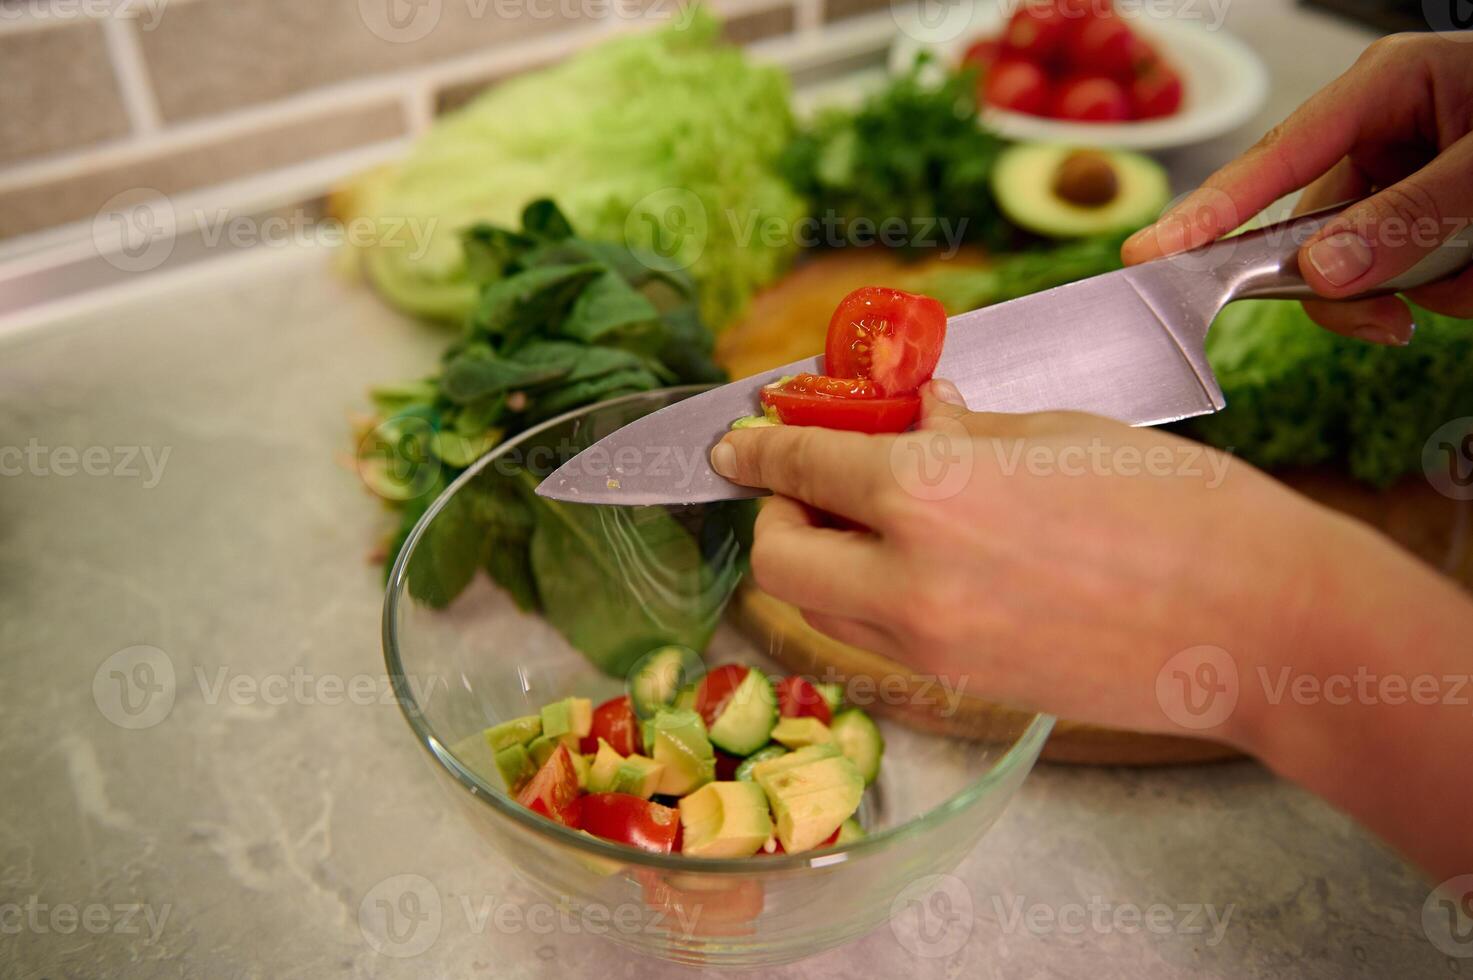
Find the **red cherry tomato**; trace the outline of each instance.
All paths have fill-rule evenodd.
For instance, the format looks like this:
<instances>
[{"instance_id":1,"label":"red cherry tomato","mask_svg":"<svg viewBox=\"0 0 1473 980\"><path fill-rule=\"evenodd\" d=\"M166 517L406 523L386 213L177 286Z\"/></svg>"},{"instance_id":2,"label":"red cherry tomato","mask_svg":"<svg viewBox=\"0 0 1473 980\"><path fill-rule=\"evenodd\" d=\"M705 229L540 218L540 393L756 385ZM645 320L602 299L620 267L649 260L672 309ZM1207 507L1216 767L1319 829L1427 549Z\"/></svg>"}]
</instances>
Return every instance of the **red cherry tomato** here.
<instances>
[{"instance_id":1,"label":"red cherry tomato","mask_svg":"<svg viewBox=\"0 0 1473 980\"><path fill-rule=\"evenodd\" d=\"M1158 62L1148 67L1131 82L1129 96L1135 118L1142 119L1158 118L1171 115L1178 111L1181 105L1183 94L1182 80L1174 70L1165 64Z\"/></svg>"},{"instance_id":2,"label":"red cherry tomato","mask_svg":"<svg viewBox=\"0 0 1473 980\"><path fill-rule=\"evenodd\" d=\"M670 853L674 850L680 823L677 810L625 793L602 793L582 796L573 802L578 827L595 836L656 853Z\"/></svg>"},{"instance_id":3,"label":"red cherry tomato","mask_svg":"<svg viewBox=\"0 0 1473 980\"><path fill-rule=\"evenodd\" d=\"M715 759L715 778L719 781L731 781L735 779L736 770L744 760L740 757L734 756L719 749L713 748Z\"/></svg>"},{"instance_id":4,"label":"red cherry tomato","mask_svg":"<svg viewBox=\"0 0 1473 980\"><path fill-rule=\"evenodd\" d=\"M1081 76L1064 80L1055 91L1051 114L1060 119L1084 122L1115 122L1128 120L1130 116L1130 104L1123 88L1111 78L1096 76Z\"/></svg>"},{"instance_id":5,"label":"red cherry tomato","mask_svg":"<svg viewBox=\"0 0 1473 980\"><path fill-rule=\"evenodd\" d=\"M962 61L963 66L975 66L985 70L1000 57L1002 49L1002 41L997 38L981 38L970 45L963 54Z\"/></svg>"},{"instance_id":6,"label":"red cherry tomato","mask_svg":"<svg viewBox=\"0 0 1473 980\"><path fill-rule=\"evenodd\" d=\"M1128 79L1141 50L1135 37L1123 19L1112 14L1087 17L1076 22L1066 41L1064 55L1070 69L1081 74L1099 74L1121 79Z\"/></svg>"},{"instance_id":7,"label":"red cherry tomato","mask_svg":"<svg viewBox=\"0 0 1473 980\"><path fill-rule=\"evenodd\" d=\"M1003 35L1003 45L1009 51L1027 60L1040 64L1048 62L1062 49L1074 23L1067 12L1052 0L1027 0L1010 18Z\"/></svg>"},{"instance_id":8,"label":"red cherry tomato","mask_svg":"<svg viewBox=\"0 0 1473 980\"><path fill-rule=\"evenodd\" d=\"M697 689L695 709L702 718L708 728L715 722L736 689L745 678L750 668L744 665L734 664L727 664L709 671L702 680Z\"/></svg>"},{"instance_id":9,"label":"red cherry tomato","mask_svg":"<svg viewBox=\"0 0 1473 980\"><path fill-rule=\"evenodd\" d=\"M912 394L922 383L930 380L940 356L946 329L946 312L937 300L891 288L870 286L854 290L841 301L832 315L826 336L825 371L832 376L873 380L882 395Z\"/></svg>"},{"instance_id":10,"label":"red cherry tomato","mask_svg":"<svg viewBox=\"0 0 1473 980\"><path fill-rule=\"evenodd\" d=\"M1050 92L1049 81L1043 69L1031 62L1015 59L1004 58L993 65L983 80L983 101L997 108L1034 115L1044 115L1048 105Z\"/></svg>"},{"instance_id":11,"label":"red cherry tomato","mask_svg":"<svg viewBox=\"0 0 1473 980\"><path fill-rule=\"evenodd\" d=\"M831 724L832 712L826 700L816 687L805 678L794 675L783 679L775 686L779 705L779 713L781 717L814 717L826 725Z\"/></svg>"},{"instance_id":12,"label":"red cherry tomato","mask_svg":"<svg viewBox=\"0 0 1473 980\"><path fill-rule=\"evenodd\" d=\"M763 404L774 408L783 424L808 425L869 433L885 433L902 432L914 422L920 412L920 398L915 393L886 398L875 397L867 398L841 397L822 394L790 383L781 388L763 388L760 396Z\"/></svg>"},{"instance_id":13,"label":"red cherry tomato","mask_svg":"<svg viewBox=\"0 0 1473 980\"><path fill-rule=\"evenodd\" d=\"M578 795L577 777L568 748L560 743L516 797L517 802L535 812L561 823L576 827L576 814L570 811L570 805Z\"/></svg>"},{"instance_id":14,"label":"red cherry tomato","mask_svg":"<svg viewBox=\"0 0 1473 980\"><path fill-rule=\"evenodd\" d=\"M590 734L580 739L579 748L582 753L596 753L600 737L608 742L612 748L620 754L626 756L641 751L641 742L638 722L628 695L611 699L598 706L593 713Z\"/></svg>"}]
</instances>

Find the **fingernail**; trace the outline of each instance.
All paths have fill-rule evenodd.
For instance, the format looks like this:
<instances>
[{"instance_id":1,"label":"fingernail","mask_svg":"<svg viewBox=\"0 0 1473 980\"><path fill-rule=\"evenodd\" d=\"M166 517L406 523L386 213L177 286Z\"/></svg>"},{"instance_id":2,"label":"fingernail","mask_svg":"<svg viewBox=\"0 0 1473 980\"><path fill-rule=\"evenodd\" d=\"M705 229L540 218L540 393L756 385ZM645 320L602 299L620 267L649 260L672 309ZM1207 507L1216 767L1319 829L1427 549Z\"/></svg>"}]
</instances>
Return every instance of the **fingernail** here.
<instances>
[{"instance_id":1,"label":"fingernail","mask_svg":"<svg viewBox=\"0 0 1473 980\"><path fill-rule=\"evenodd\" d=\"M1307 250L1308 259L1316 271L1334 286L1348 285L1366 273L1373 265L1373 255L1370 245L1357 234L1350 232L1340 232L1316 242Z\"/></svg>"},{"instance_id":2,"label":"fingernail","mask_svg":"<svg viewBox=\"0 0 1473 980\"><path fill-rule=\"evenodd\" d=\"M712 449L710 456L710 462L713 470L720 475L729 479L734 477L736 473L736 454L733 447L723 440Z\"/></svg>"},{"instance_id":3,"label":"fingernail","mask_svg":"<svg viewBox=\"0 0 1473 980\"><path fill-rule=\"evenodd\" d=\"M1357 328L1353 333L1356 338L1366 342L1391 346L1406 346L1411 340L1410 332L1404 336L1378 325L1368 325Z\"/></svg>"},{"instance_id":4,"label":"fingernail","mask_svg":"<svg viewBox=\"0 0 1473 980\"><path fill-rule=\"evenodd\" d=\"M967 403L957 387L947 379L933 379L930 383L930 392L939 401L965 408Z\"/></svg>"}]
</instances>

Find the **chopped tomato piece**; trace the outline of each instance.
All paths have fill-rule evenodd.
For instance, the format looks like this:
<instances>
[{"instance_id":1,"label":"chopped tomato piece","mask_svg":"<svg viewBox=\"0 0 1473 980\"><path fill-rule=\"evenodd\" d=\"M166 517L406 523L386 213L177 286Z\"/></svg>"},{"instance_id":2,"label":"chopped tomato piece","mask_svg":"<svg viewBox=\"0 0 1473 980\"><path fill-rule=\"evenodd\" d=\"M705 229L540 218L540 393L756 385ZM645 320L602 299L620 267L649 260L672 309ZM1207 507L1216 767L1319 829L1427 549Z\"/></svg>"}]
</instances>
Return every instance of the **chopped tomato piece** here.
<instances>
[{"instance_id":1,"label":"chopped tomato piece","mask_svg":"<svg viewBox=\"0 0 1473 980\"><path fill-rule=\"evenodd\" d=\"M906 394L893 397L840 397L799 390L791 390L785 385L779 388L763 387L760 398L763 404L774 409L783 423L793 425L809 425L870 433L902 432L914 422L920 412L920 397L914 394Z\"/></svg>"},{"instance_id":2,"label":"chopped tomato piece","mask_svg":"<svg viewBox=\"0 0 1473 980\"><path fill-rule=\"evenodd\" d=\"M517 795L517 802L535 812L561 823L575 827L573 815L569 813L569 807L578 794L577 776L568 748L560 743L553 752Z\"/></svg>"},{"instance_id":3,"label":"chopped tomato piece","mask_svg":"<svg viewBox=\"0 0 1473 980\"><path fill-rule=\"evenodd\" d=\"M779 705L779 713L781 717L814 717L827 726L832 720L832 712L826 700L814 685L803 677L795 675L784 678L776 686L776 693Z\"/></svg>"},{"instance_id":4,"label":"chopped tomato piece","mask_svg":"<svg viewBox=\"0 0 1473 980\"><path fill-rule=\"evenodd\" d=\"M739 685L745 678L750 668L744 665L734 664L727 664L708 672L698 686L695 703L695 709L708 728L715 722Z\"/></svg>"},{"instance_id":5,"label":"chopped tomato piece","mask_svg":"<svg viewBox=\"0 0 1473 980\"><path fill-rule=\"evenodd\" d=\"M577 826L595 836L656 853L672 853L675 849L680 826L679 814L676 810L627 793L601 793L582 796L573 801L572 807Z\"/></svg>"},{"instance_id":6,"label":"chopped tomato piece","mask_svg":"<svg viewBox=\"0 0 1473 980\"><path fill-rule=\"evenodd\" d=\"M597 752L598 741L601 737L619 754L626 756L639 752L641 747L639 727L630 698L626 695L611 699L598 706L593 713L590 734L580 739L580 751L587 753Z\"/></svg>"},{"instance_id":7,"label":"chopped tomato piece","mask_svg":"<svg viewBox=\"0 0 1473 980\"><path fill-rule=\"evenodd\" d=\"M941 353L946 327L946 314L941 304L935 299L885 287L861 287L842 299L831 319L826 337L825 370L828 375L843 378L870 379L878 389L877 395L908 395L931 378Z\"/></svg>"}]
</instances>

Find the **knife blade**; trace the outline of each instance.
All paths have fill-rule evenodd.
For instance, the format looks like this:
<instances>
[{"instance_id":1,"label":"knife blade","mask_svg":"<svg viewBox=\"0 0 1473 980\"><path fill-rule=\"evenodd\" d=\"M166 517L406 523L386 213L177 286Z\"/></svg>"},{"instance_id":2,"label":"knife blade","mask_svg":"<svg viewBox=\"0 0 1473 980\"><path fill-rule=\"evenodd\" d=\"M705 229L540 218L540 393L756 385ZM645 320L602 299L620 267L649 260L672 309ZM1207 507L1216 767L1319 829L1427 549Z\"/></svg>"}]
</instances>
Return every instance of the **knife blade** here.
<instances>
[{"instance_id":1,"label":"knife blade","mask_svg":"<svg viewBox=\"0 0 1473 980\"><path fill-rule=\"evenodd\" d=\"M1205 341L1211 321L1228 301L1243 298L1302 298L1313 294L1297 270L1297 248L1344 208L1337 206L1229 238L1205 247L951 317L936 376L953 380L973 411L1012 413L1064 410L1089 412L1135 425L1159 424L1217 411L1226 403L1206 358ZM789 374L822 373L822 358L815 356L697 394L629 423L573 457L540 483L537 494L568 502L630 505L693 504L764 495L766 491L731 483L709 468L708 453L735 419L759 412L759 388ZM1473 234L1466 228L1408 272L1376 292L1397 291L1437 279L1467 264Z\"/></svg>"}]
</instances>

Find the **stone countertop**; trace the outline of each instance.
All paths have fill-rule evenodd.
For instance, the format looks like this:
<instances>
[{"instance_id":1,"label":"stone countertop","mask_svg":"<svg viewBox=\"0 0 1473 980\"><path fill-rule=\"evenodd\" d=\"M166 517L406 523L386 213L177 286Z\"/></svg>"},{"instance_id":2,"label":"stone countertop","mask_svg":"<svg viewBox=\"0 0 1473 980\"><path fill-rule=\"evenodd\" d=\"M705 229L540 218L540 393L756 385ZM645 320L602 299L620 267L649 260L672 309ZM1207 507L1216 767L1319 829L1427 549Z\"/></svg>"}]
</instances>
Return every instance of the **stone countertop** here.
<instances>
[{"instance_id":1,"label":"stone countertop","mask_svg":"<svg viewBox=\"0 0 1473 980\"><path fill-rule=\"evenodd\" d=\"M0 485L0 751L0 975L27 977L674 977L695 972L630 954L583 930L500 929L486 909L537 901L443 799L388 690L378 638L382 572L367 557L385 516L342 457L367 383L407 377L432 365L446 337L392 314L366 290L336 276L328 253L294 247L216 260L211 269L161 278L146 292L0 342L0 447L12 447ZM1129 772L1041 766L949 884L956 916L924 924L907 915L852 944L767 975L783 977L1392 977L1460 974L1420 930L1427 882L1344 816L1250 763ZM425 876L443 897L437 940L411 960L375 954L358 925L359 908L377 883L405 872ZM1296 72L1268 121L1350 60L1361 41L1316 15L1294 13L1326 38L1313 71L1287 50L1290 39L1235 8L1229 25L1268 52L1276 72ZM1246 140L1181 156L1177 167L1206 166ZM918 925L940 928L941 941L918 942Z\"/></svg>"}]
</instances>

